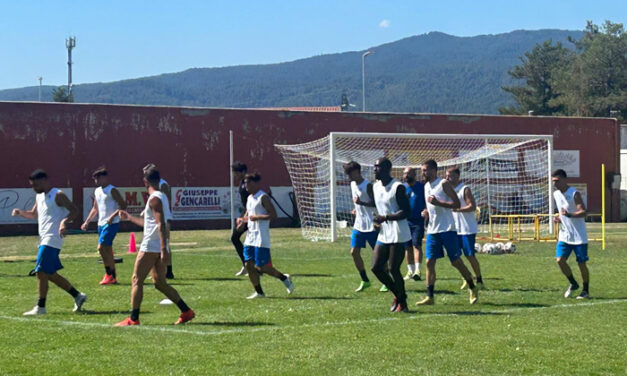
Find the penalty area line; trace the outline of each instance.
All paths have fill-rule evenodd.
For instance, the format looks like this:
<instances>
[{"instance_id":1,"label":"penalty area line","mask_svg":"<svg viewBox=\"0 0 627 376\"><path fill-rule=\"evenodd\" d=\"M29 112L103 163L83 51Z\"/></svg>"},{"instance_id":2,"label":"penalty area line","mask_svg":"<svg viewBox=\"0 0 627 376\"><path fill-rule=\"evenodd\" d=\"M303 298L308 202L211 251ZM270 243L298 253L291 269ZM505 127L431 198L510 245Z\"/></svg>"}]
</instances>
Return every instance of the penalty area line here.
<instances>
[{"instance_id":1,"label":"penalty area line","mask_svg":"<svg viewBox=\"0 0 627 376\"><path fill-rule=\"evenodd\" d=\"M319 327L350 325L357 325L393 321L410 320L435 317L455 317L466 316L464 312L458 313L428 313L422 314L418 313L410 316L400 316L376 318L363 320L352 320L295 325L277 326L272 326L252 328L238 328L210 331L203 331L187 329L175 329L170 327L156 326L147 326L143 325L124 328L117 328L112 325L100 323L75 321L46 319L34 317L17 317L4 315L0 315L0 319L8 321L27 322L33 322L58 325L73 326L89 328L104 328L112 330L134 330L158 332L164 333L187 334L203 336L210 336L230 334L244 334L258 332L295 329ZM586 302L537 307L522 307L500 310L478 311L483 314L502 314L553 309L585 307L622 303L627 302L627 299L616 299L607 301L591 302Z\"/></svg>"}]
</instances>

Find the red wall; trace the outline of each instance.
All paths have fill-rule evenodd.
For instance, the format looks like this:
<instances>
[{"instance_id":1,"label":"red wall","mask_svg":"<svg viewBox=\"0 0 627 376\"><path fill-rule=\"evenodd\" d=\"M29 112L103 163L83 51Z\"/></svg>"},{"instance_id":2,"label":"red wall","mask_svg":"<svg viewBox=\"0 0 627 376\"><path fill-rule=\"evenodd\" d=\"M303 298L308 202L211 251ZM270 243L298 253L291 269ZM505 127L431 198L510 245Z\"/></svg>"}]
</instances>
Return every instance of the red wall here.
<instances>
[{"instance_id":1,"label":"red wall","mask_svg":"<svg viewBox=\"0 0 627 376\"><path fill-rule=\"evenodd\" d=\"M582 176L571 181L588 183L588 204L591 211L600 212L600 164L605 163L608 172L619 172L619 126L617 121L609 119L467 115L297 112L289 111L132 106L81 104L0 102L0 156L3 163L0 173L0 187L28 187L27 175L35 168L46 169L54 186L72 186L75 202L80 206L82 202L82 188L92 186L91 173L95 167L105 163L110 170L112 183L119 186L141 186L141 168L150 161L158 165L164 178L173 186L227 186L229 182L229 130L234 132L235 158L243 161L263 175L265 185L291 185L283 160L274 148L274 144L299 143L323 137L332 131L350 131L371 132L549 134L554 135L554 149L580 150ZM608 219L618 219L619 197L615 194L610 204L608 191ZM178 223L176 227L227 225L226 221L211 223ZM0 233L14 232L17 227L22 231L33 226L1 226Z\"/></svg>"}]
</instances>

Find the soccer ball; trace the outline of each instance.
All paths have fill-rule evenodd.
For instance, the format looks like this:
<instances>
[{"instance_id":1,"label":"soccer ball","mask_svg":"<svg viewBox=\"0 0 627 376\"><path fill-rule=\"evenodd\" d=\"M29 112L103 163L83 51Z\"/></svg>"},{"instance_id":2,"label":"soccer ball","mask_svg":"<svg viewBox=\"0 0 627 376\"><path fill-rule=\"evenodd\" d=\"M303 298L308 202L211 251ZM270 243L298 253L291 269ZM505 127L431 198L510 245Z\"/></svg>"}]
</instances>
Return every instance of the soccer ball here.
<instances>
[{"instance_id":1,"label":"soccer ball","mask_svg":"<svg viewBox=\"0 0 627 376\"><path fill-rule=\"evenodd\" d=\"M506 244L505 242L504 249L505 253L514 253L516 250L516 245L511 242L507 242Z\"/></svg>"},{"instance_id":2,"label":"soccer ball","mask_svg":"<svg viewBox=\"0 0 627 376\"><path fill-rule=\"evenodd\" d=\"M495 248L494 244L490 243L485 243L482 248L483 253L489 254L493 254Z\"/></svg>"},{"instance_id":3,"label":"soccer ball","mask_svg":"<svg viewBox=\"0 0 627 376\"><path fill-rule=\"evenodd\" d=\"M475 252L478 253L483 253L482 250L482 248L480 244L479 243L475 243Z\"/></svg>"}]
</instances>

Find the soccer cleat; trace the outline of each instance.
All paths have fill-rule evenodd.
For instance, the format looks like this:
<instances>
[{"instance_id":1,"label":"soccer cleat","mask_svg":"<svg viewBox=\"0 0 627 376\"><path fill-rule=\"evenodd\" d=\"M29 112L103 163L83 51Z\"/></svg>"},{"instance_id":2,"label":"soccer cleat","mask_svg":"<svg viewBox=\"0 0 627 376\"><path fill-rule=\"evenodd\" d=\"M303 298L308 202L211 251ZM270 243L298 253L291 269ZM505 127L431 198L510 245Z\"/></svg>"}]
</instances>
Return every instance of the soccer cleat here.
<instances>
[{"instance_id":1,"label":"soccer cleat","mask_svg":"<svg viewBox=\"0 0 627 376\"><path fill-rule=\"evenodd\" d=\"M285 274L285 275L287 278L283 281L282 281L286 288L288 294L292 294L292 293L294 290L294 286L289 274Z\"/></svg>"},{"instance_id":2,"label":"soccer cleat","mask_svg":"<svg viewBox=\"0 0 627 376\"><path fill-rule=\"evenodd\" d=\"M82 293L79 293L74 299L74 305L73 312L77 312L81 310L82 306L85 302L87 299L87 298L86 294Z\"/></svg>"},{"instance_id":3,"label":"soccer cleat","mask_svg":"<svg viewBox=\"0 0 627 376\"><path fill-rule=\"evenodd\" d=\"M46 314L46 308L44 307L40 307L37 305L31 310L23 313L24 316L37 315L41 315Z\"/></svg>"},{"instance_id":4,"label":"soccer cleat","mask_svg":"<svg viewBox=\"0 0 627 376\"><path fill-rule=\"evenodd\" d=\"M434 298L426 296L424 299L417 302L416 301L416 305L434 305Z\"/></svg>"},{"instance_id":5,"label":"soccer cleat","mask_svg":"<svg viewBox=\"0 0 627 376\"><path fill-rule=\"evenodd\" d=\"M183 324L187 322L192 320L195 316L195 314L193 310L191 309L186 312L182 312L180 315L180 316L174 324L175 325Z\"/></svg>"},{"instance_id":6,"label":"soccer cleat","mask_svg":"<svg viewBox=\"0 0 627 376\"><path fill-rule=\"evenodd\" d=\"M379 291L382 292L387 292L390 290L384 285L382 285Z\"/></svg>"},{"instance_id":7,"label":"soccer cleat","mask_svg":"<svg viewBox=\"0 0 627 376\"><path fill-rule=\"evenodd\" d=\"M464 279L462 279L463 282L460 288L460 290L464 290L464 289L468 288L468 284L466 280Z\"/></svg>"},{"instance_id":8,"label":"soccer cleat","mask_svg":"<svg viewBox=\"0 0 627 376\"><path fill-rule=\"evenodd\" d=\"M101 285L106 285L117 284L117 279L115 278L111 275L105 274L101 281L98 283Z\"/></svg>"},{"instance_id":9,"label":"soccer cleat","mask_svg":"<svg viewBox=\"0 0 627 376\"><path fill-rule=\"evenodd\" d=\"M166 279L175 279L174 275L172 274L174 273L166 273Z\"/></svg>"},{"instance_id":10,"label":"soccer cleat","mask_svg":"<svg viewBox=\"0 0 627 376\"><path fill-rule=\"evenodd\" d=\"M567 289L564 294L564 298L569 298L573 293L573 292L579 288L579 285L577 284L574 285L572 284L571 283Z\"/></svg>"},{"instance_id":11,"label":"soccer cleat","mask_svg":"<svg viewBox=\"0 0 627 376\"><path fill-rule=\"evenodd\" d=\"M393 312L400 313L409 313L408 307L406 302L402 303L399 303L396 310Z\"/></svg>"},{"instance_id":12,"label":"soccer cleat","mask_svg":"<svg viewBox=\"0 0 627 376\"><path fill-rule=\"evenodd\" d=\"M413 274L412 279L415 281L421 281L421 274L419 270L417 271Z\"/></svg>"},{"instance_id":13,"label":"soccer cleat","mask_svg":"<svg viewBox=\"0 0 627 376\"><path fill-rule=\"evenodd\" d=\"M413 272L408 270L404 278L402 278L406 281L412 279L413 275Z\"/></svg>"},{"instance_id":14,"label":"soccer cleat","mask_svg":"<svg viewBox=\"0 0 627 376\"><path fill-rule=\"evenodd\" d=\"M576 299L581 300L585 299L589 299L589 295L587 291L583 290L576 298Z\"/></svg>"},{"instance_id":15,"label":"soccer cleat","mask_svg":"<svg viewBox=\"0 0 627 376\"><path fill-rule=\"evenodd\" d=\"M170 305L174 304L174 302L167 298L166 298L162 300L161 300L159 304L162 305Z\"/></svg>"},{"instance_id":16,"label":"soccer cleat","mask_svg":"<svg viewBox=\"0 0 627 376\"><path fill-rule=\"evenodd\" d=\"M243 276L248 274L246 269L243 265L242 268L234 275L237 276Z\"/></svg>"},{"instance_id":17,"label":"soccer cleat","mask_svg":"<svg viewBox=\"0 0 627 376\"><path fill-rule=\"evenodd\" d=\"M477 285L476 284L473 288L469 289L469 300L470 304L475 304L478 300L478 291L479 289Z\"/></svg>"},{"instance_id":18,"label":"soccer cleat","mask_svg":"<svg viewBox=\"0 0 627 376\"><path fill-rule=\"evenodd\" d=\"M265 294L260 294L256 292L246 298L250 300L254 299L265 298Z\"/></svg>"},{"instance_id":19,"label":"soccer cleat","mask_svg":"<svg viewBox=\"0 0 627 376\"><path fill-rule=\"evenodd\" d=\"M396 297L395 297L393 301L393 303L391 307L390 306L390 311L392 312L396 312L399 306L399 303Z\"/></svg>"},{"instance_id":20,"label":"soccer cleat","mask_svg":"<svg viewBox=\"0 0 627 376\"><path fill-rule=\"evenodd\" d=\"M131 326L140 325L140 324L139 320L134 321L129 317L124 320L113 325L116 327L122 327Z\"/></svg>"},{"instance_id":21,"label":"soccer cleat","mask_svg":"<svg viewBox=\"0 0 627 376\"><path fill-rule=\"evenodd\" d=\"M355 291L356 292L363 292L363 291L371 286L371 282L362 281L360 285Z\"/></svg>"}]
</instances>

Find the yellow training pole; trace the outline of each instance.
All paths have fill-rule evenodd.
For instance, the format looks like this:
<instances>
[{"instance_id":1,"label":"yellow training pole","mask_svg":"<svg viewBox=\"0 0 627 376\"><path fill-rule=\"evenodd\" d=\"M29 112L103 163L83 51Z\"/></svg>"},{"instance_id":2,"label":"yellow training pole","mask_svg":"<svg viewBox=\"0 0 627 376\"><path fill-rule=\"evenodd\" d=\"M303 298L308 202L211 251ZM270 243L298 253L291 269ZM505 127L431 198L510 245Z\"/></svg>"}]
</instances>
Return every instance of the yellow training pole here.
<instances>
[{"instance_id":1,"label":"yellow training pole","mask_svg":"<svg viewBox=\"0 0 627 376\"><path fill-rule=\"evenodd\" d=\"M601 212L602 232L602 250L606 250L605 237L605 164L601 164L601 190L602 196L601 194L602 204Z\"/></svg>"}]
</instances>

